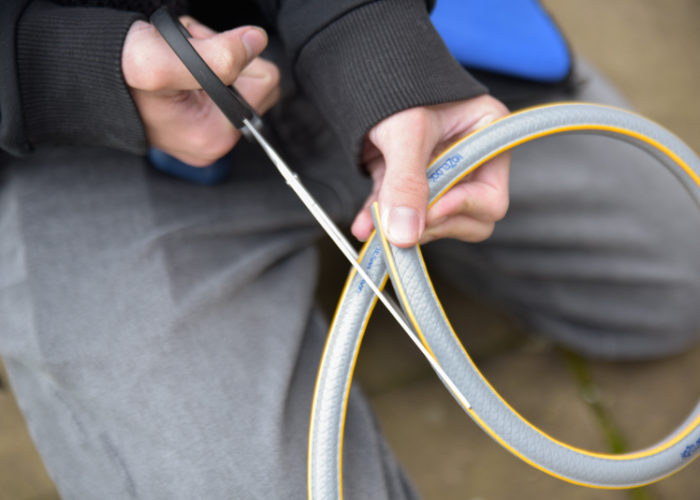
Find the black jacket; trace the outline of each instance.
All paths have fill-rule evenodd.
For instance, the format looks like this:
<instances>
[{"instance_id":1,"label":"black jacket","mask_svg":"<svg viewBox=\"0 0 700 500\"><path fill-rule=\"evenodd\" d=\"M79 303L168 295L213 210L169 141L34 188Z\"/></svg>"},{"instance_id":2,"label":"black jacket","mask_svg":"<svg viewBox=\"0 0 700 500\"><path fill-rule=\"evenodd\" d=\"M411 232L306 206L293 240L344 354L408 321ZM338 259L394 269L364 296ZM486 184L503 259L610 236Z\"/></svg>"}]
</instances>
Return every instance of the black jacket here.
<instances>
[{"instance_id":1,"label":"black jacket","mask_svg":"<svg viewBox=\"0 0 700 500\"><path fill-rule=\"evenodd\" d=\"M322 112L348 152L357 157L363 135L377 122L393 113L409 107L465 99L482 93L486 90L455 62L431 25L425 0L253 0L232 6L233 20L240 18L243 23L259 20L283 45L285 55L299 86ZM147 148L143 127L121 73L121 47L130 25L138 19L144 19L161 4L168 3L181 13L188 11L184 1L134 0L3 0L0 4L0 148L19 156L46 145L97 145L111 147L140 154ZM207 13L216 12L218 1L192 3L201 21L216 26L217 14L207 20Z\"/></svg>"}]
</instances>

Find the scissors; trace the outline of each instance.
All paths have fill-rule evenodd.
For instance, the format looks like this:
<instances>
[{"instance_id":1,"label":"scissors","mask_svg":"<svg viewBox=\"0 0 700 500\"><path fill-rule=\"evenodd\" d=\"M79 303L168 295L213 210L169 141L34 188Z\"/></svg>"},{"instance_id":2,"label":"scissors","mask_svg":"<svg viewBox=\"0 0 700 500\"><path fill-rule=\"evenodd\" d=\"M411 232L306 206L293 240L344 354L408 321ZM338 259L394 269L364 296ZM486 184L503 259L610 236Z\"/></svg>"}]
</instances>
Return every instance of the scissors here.
<instances>
[{"instance_id":1,"label":"scissors","mask_svg":"<svg viewBox=\"0 0 700 500\"><path fill-rule=\"evenodd\" d=\"M247 140L257 143L263 150L285 180L287 184L295 193L352 266L359 274L426 358L437 373L455 394L460 394L465 403L469 405L466 399L426 348L397 304L381 290L358 261L358 253L328 215L305 187L295 172L289 167L271 144L265 139L263 121L251 106L234 87L224 84L198 54L188 40L191 36L185 27L172 14L166 6L162 6L152 14L150 20L182 62L212 100L234 126L239 129Z\"/></svg>"}]
</instances>

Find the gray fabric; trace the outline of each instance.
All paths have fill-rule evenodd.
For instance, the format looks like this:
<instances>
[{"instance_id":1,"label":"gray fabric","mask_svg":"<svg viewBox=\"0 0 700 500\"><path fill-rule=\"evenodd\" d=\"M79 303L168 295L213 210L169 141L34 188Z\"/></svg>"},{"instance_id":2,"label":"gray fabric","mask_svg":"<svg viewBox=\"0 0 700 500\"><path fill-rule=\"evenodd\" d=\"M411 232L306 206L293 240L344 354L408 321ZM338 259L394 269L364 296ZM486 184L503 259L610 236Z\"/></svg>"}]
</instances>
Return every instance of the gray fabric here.
<instances>
[{"instance_id":1,"label":"gray fabric","mask_svg":"<svg viewBox=\"0 0 700 500\"><path fill-rule=\"evenodd\" d=\"M313 309L316 256L312 245L319 231L268 163L251 145L241 144L234 154L235 169L227 183L215 187L198 187L155 173L140 158L98 149L57 149L0 168L0 346L22 411L51 475L64 498L299 498L305 495L309 404L326 322ZM430 247L465 269L459 282L502 303L542 331L587 352L613 356L661 354L686 346L696 331L699 265L693 251L698 239L698 216L674 195L675 181L656 180L658 170L630 151L600 146L600 139L566 137L517 152L513 168L511 213L487 245L430 244ZM286 126L278 130L282 143L293 144L285 154L330 213L341 222L349 221L367 189L367 182L345 163L330 133L317 127L307 136L298 122L289 122L290 116L309 121L310 111L286 116ZM353 391L347 420L344 490L347 498L409 498L415 495L388 451L361 394ZM607 102L618 99L587 71L583 97Z\"/></svg>"},{"instance_id":2,"label":"gray fabric","mask_svg":"<svg viewBox=\"0 0 700 500\"><path fill-rule=\"evenodd\" d=\"M306 445L311 393L327 323L312 309L317 266L313 243L320 233L302 207L253 145L241 144L233 159L237 167L228 182L214 188L198 187L157 173L136 157L99 150L58 150L3 168L0 268L0 348L31 432L63 499L142 498L156 499L197 498L304 498L306 489ZM351 498L411 498L411 490L383 441L363 398L353 391L347 457ZM367 188L354 169L332 156L307 151L303 175L317 177L322 166L330 176L330 183L306 182L321 202L345 222L357 207L346 201L360 198L342 171L357 179L355 185Z\"/></svg>"}]
</instances>

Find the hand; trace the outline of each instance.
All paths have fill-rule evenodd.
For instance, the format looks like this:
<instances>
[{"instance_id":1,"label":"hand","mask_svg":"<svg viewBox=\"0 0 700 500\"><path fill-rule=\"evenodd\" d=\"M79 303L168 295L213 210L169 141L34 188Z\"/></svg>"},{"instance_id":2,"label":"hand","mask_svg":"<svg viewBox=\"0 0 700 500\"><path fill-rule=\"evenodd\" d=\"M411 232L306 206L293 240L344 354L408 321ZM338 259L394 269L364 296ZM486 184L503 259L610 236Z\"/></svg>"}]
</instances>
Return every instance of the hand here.
<instances>
[{"instance_id":1,"label":"hand","mask_svg":"<svg viewBox=\"0 0 700 500\"><path fill-rule=\"evenodd\" d=\"M204 166L212 163L229 151L241 137L241 133L233 126L205 93L152 24L137 20L131 27L126 37L122 54L122 70L144 124L149 143L184 162L194 166ZM191 43L204 60L226 85L233 84L245 99L261 114L270 108L279 98L279 71L274 64L257 57L268 43L264 30L253 27L242 27L221 33L217 33L187 16L181 19L192 35Z\"/></svg>"},{"instance_id":2,"label":"hand","mask_svg":"<svg viewBox=\"0 0 700 500\"><path fill-rule=\"evenodd\" d=\"M504 105L495 99L486 95L464 101L409 109L390 116L371 129L366 139L362 161L373 178L373 190L352 226L352 233L360 240L366 240L373 229L370 208L373 201L378 200L383 224L386 229L389 240L397 246L405 247L447 237L473 242L484 240L490 236L496 222L504 216L508 207L508 184L510 155L506 153L492 159L455 185L427 210L429 191L426 175L426 167L439 153L461 137L508 113Z\"/></svg>"}]
</instances>

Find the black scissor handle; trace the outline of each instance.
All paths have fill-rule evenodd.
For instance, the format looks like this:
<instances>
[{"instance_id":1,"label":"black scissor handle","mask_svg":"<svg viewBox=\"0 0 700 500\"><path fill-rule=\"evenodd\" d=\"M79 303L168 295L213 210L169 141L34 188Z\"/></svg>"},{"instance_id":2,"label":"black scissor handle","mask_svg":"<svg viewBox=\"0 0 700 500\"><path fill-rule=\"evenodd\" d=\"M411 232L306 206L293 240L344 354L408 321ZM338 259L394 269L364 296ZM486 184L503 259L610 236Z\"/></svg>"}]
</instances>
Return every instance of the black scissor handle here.
<instances>
[{"instance_id":1,"label":"black scissor handle","mask_svg":"<svg viewBox=\"0 0 700 500\"><path fill-rule=\"evenodd\" d=\"M248 128L244 121L246 120L257 129L261 128L262 121L250 104L232 87L224 84L204 61L188 41L190 34L186 29L172 14L166 6L162 6L151 15L150 20L179 58L216 105L236 128L240 129L246 138L250 139Z\"/></svg>"}]
</instances>

